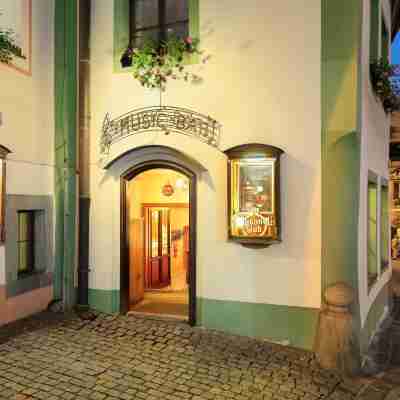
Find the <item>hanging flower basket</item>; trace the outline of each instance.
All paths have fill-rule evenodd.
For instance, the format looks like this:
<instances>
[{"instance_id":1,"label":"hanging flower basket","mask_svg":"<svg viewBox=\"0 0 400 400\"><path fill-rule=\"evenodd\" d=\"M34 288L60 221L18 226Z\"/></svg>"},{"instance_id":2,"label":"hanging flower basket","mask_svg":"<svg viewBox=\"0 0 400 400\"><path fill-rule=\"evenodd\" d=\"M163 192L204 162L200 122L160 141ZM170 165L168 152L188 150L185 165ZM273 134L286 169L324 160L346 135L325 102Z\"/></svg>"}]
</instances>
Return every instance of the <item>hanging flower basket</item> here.
<instances>
[{"instance_id":1,"label":"hanging flower basket","mask_svg":"<svg viewBox=\"0 0 400 400\"><path fill-rule=\"evenodd\" d=\"M188 37L184 39L172 37L164 41L158 42L148 39L141 48L136 48L128 47L120 59L122 67L133 67L133 77L138 80L144 88L158 88L165 91L168 79L181 80L192 83L200 80L199 76L186 70L186 63L189 57L195 55L201 55L202 53L199 49L199 40ZM204 58L201 62L205 63L208 58Z\"/></svg>"},{"instance_id":2,"label":"hanging flower basket","mask_svg":"<svg viewBox=\"0 0 400 400\"><path fill-rule=\"evenodd\" d=\"M386 114L389 114L394 112L400 110L400 100L395 92L392 84L390 79L394 74L394 65L389 64L387 60L380 59L370 64L371 81L374 91L376 95L380 100Z\"/></svg>"},{"instance_id":3,"label":"hanging flower basket","mask_svg":"<svg viewBox=\"0 0 400 400\"><path fill-rule=\"evenodd\" d=\"M0 62L3 63L8 64L12 61L13 57L25 58L22 52L22 49L16 45L14 34L12 30L7 30L0 28Z\"/></svg>"}]
</instances>

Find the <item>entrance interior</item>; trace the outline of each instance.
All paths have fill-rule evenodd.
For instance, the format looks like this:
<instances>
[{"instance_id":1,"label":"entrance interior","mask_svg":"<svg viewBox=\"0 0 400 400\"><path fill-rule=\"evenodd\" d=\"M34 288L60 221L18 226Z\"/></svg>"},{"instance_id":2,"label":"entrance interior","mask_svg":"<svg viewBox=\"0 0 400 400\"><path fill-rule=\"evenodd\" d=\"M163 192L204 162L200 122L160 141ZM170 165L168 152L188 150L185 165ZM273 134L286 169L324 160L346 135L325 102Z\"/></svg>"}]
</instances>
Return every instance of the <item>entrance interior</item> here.
<instances>
[{"instance_id":1,"label":"entrance interior","mask_svg":"<svg viewBox=\"0 0 400 400\"><path fill-rule=\"evenodd\" d=\"M190 226L190 181L184 174L168 168L155 168L140 173L126 183L126 229L129 258L129 311L135 312L168 316L187 320L189 316Z\"/></svg>"}]
</instances>

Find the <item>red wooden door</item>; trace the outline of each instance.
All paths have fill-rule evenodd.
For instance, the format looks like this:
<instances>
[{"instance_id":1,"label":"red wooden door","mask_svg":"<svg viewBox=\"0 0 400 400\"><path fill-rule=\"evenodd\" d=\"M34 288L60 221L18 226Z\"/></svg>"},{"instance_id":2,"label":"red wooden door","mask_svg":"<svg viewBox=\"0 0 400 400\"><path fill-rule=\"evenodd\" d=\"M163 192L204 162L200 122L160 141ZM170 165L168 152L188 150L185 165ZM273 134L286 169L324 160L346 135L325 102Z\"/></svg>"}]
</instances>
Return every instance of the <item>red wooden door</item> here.
<instances>
[{"instance_id":1,"label":"red wooden door","mask_svg":"<svg viewBox=\"0 0 400 400\"><path fill-rule=\"evenodd\" d=\"M147 288L162 288L170 285L171 281L170 260L170 210L167 208L149 208L148 211L149 237L147 249L149 254L148 259L148 263L146 285Z\"/></svg>"}]
</instances>

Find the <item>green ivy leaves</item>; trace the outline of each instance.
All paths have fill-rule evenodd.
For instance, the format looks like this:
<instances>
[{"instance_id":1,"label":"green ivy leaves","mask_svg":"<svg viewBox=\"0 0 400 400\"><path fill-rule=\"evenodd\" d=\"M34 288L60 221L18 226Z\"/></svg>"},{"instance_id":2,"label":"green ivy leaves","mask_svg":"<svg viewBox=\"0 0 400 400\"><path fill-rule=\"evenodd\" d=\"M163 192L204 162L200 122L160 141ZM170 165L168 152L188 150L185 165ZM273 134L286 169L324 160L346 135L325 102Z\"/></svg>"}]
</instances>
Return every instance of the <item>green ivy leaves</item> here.
<instances>
[{"instance_id":1,"label":"green ivy leaves","mask_svg":"<svg viewBox=\"0 0 400 400\"><path fill-rule=\"evenodd\" d=\"M122 67L131 66L133 70L133 76L140 82L142 86L149 88L157 88L165 92L168 79L181 80L188 82L198 82L200 77L190 72L186 71L186 65L185 63L192 54L203 54L199 49L199 40L188 37L184 39L175 37L171 37L162 42L158 42L148 39L141 48L128 48L121 58ZM208 61L205 58L203 62Z\"/></svg>"},{"instance_id":2,"label":"green ivy leaves","mask_svg":"<svg viewBox=\"0 0 400 400\"><path fill-rule=\"evenodd\" d=\"M25 58L20 47L17 46L15 41L14 34L12 30L5 30L0 28L0 62L8 64L12 61L13 57Z\"/></svg>"},{"instance_id":3,"label":"green ivy leaves","mask_svg":"<svg viewBox=\"0 0 400 400\"><path fill-rule=\"evenodd\" d=\"M386 59L380 59L370 64L370 68L371 82L375 93L380 100L384 109L386 114L392 113L400 109L400 100L394 91L390 78L394 75L394 68Z\"/></svg>"}]
</instances>

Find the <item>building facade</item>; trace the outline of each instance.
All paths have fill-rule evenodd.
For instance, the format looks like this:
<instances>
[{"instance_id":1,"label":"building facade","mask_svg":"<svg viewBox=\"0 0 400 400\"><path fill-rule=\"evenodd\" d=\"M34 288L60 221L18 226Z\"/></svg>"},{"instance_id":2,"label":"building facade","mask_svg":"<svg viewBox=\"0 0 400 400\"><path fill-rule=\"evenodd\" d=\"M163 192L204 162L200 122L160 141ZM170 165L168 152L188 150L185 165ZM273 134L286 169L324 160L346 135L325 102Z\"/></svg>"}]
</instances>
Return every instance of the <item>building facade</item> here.
<instances>
[{"instance_id":1,"label":"building facade","mask_svg":"<svg viewBox=\"0 0 400 400\"><path fill-rule=\"evenodd\" d=\"M1 222L4 242L0 243L0 325L22 318L46 308L52 298L52 286L54 266L54 215L54 77L54 1L46 1L41 2L19 1L5 1L1 6L0 24L2 28L9 27L18 33L17 42L22 48L26 58L22 60L14 60L10 66L1 65L0 80L1 89L0 98L1 110L0 141L9 151L6 162L2 161L2 168L6 164L0 186L4 185L6 197L1 203L4 210L4 218ZM35 244L28 230L35 233ZM32 260L35 264L35 274L31 273L33 265ZM25 256L31 255L29 263ZM25 235L21 232L25 226Z\"/></svg>"},{"instance_id":2,"label":"building facade","mask_svg":"<svg viewBox=\"0 0 400 400\"><path fill-rule=\"evenodd\" d=\"M190 59L186 68L202 78L194 84L171 79L165 92L140 86L129 68L122 68L120 61L130 41L131 31L151 30L152 23L141 27L152 14L129 0L55 1L34 1L32 20L32 76L25 77L6 67L1 69L1 79L10 89L1 94L6 104L0 142L13 152L7 156L6 239L0 250L0 276L4 294L0 301L0 310L7 310L12 299L33 295L36 288L24 284L15 273L18 263L13 253L16 241L7 228L23 208L45 211L47 235L40 243L52 251L46 266L46 300L62 300L68 307L80 302L102 312L117 313L130 310L131 289L153 288L136 260L148 257L151 279L158 280L160 288L171 283L171 270L165 280L154 275L154 260L163 258L163 223L157 240L143 227L147 218L163 218L162 209L188 207L191 223L176 229L169 227L167 256L187 252L188 318L194 325L272 340L312 350L321 333L320 314L324 308L326 289L343 284L352 291L353 328L359 353L366 352L369 342L389 306L388 284L391 274L388 203L389 118L375 96L370 79L370 60L389 56L391 25L391 5L388 0L282 1L266 5L264 1L188 0L183 22L186 35L199 40L208 60ZM232 198L228 182L231 177L227 156L239 146L252 144L267 145L282 150L276 200L280 207L280 242L265 246L251 246L231 240L228 215ZM138 119L144 110L159 121L177 110L207 126L213 121L213 140L204 140L201 129L167 129L162 125ZM173 170L183 177L154 177L141 186L130 186L141 174L154 170ZM20 81L30 87L24 91L22 106L17 108L12 96ZM256 187L253 199L257 207L271 195ZM34 163L29 173L19 171L18 159ZM34 301L36 309L24 308L28 314L47 305ZM49 43L44 50L35 49L35 41ZM17 313L2 319L4 323L26 314ZM151 198L139 193L150 193L155 184L158 192ZM137 202L143 210L131 211L131 202ZM178 197L178 191L187 186L187 197ZM26 105L28 116L21 118L21 107ZM162 252L154 256L151 249L153 244ZM25 286L26 294L14 288ZM139 242L150 246L140 250ZM155 269L162 275L162 263Z\"/></svg>"}]
</instances>

